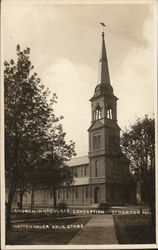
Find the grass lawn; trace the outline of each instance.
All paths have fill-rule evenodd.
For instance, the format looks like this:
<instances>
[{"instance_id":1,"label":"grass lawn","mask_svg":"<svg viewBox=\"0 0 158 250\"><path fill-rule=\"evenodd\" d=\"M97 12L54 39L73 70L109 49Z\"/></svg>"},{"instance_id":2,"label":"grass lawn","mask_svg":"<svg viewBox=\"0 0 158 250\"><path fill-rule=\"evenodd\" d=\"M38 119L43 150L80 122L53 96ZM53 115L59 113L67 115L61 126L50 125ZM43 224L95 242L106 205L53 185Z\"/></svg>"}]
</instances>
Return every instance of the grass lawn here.
<instances>
[{"instance_id":1,"label":"grass lawn","mask_svg":"<svg viewBox=\"0 0 158 250\"><path fill-rule=\"evenodd\" d=\"M114 221L115 225L116 233L118 240L119 244L148 244L155 243L155 230L151 224L150 215L114 215Z\"/></svg>"},{"instance_id":2,"label":"grass lawn","mask_svg":"<svg viewBox=\"0 0 158 250\"><path fill-rule=\"evenodd\" d=\"M67 228L68 225L72 225L72 227L75 225L85 225L91 217L85 217L77 218L73 217L75 218L69 218L55 219L53 218L52 220L48 219L47 218L44 222L43 220L36 222L14 223L13 226L15 225L34 225L49 225L49 229L16 229L13 227L13 229L7 232L6 243L8 245L50 245L54 245L67 244L76 234L82 228ZM58 229L52 229L51 226L56 226L56 225L60 227L60 226L64 225L67 229L56 228Z\"/></svg>"},{"instance_id":3,"label":"grass lawn","mask_svg":"<svg viewBox=\"0 0 158 250\"><path fill-rule=\"evenodd\" d=\"M53 214L14 214L11 216L11 220L13 221L24 220L28 221L31 220L41 220L39 221L46 220L55 220L60 217L60 218L64 217L63 218L75 216L76 215L66 214L57 214L59 215Z\"/></svg>"}]
</instances>

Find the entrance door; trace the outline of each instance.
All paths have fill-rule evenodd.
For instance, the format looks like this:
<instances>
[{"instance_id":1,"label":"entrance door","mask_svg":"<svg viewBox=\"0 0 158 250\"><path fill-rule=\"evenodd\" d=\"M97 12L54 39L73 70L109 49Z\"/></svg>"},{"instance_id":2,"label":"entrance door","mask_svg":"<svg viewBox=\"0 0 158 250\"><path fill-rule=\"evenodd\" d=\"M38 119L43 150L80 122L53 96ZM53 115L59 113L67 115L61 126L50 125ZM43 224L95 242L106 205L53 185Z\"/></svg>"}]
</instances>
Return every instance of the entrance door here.
<instances>
[{"instance_id":1,"label":"entrance door","mask_svg":"<svg viewBox=\"0 0 158 250\"><path fill-rule=\"evenodd\" d=\"M99 188L97 186L94 190L94 202L95 204L99 203L98 198L99 200Z\"/></svg>"}]
</instances>

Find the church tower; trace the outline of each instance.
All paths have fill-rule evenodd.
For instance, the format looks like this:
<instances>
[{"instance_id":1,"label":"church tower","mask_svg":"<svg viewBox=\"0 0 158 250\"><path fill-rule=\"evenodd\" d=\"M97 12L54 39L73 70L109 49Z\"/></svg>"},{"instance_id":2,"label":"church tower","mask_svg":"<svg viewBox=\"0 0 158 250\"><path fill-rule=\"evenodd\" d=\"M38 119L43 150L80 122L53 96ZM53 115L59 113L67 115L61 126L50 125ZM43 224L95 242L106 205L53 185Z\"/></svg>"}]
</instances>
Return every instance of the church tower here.
<instances>
[{"instance_id":1,"label":"church tower","mask_svg":"<svg viewBox=\"0 0 158 250\"><path fill-rule=\"evenodd\" d=\"M113 87L111 86L107 58L104 37L104 32L102 32L102 44L101 57L99 61L99 70L100 68L99 77L99 81L97 86L95 87L94 96L90 99L91 103L91 121L92 125L89 129L90 135L90 139L89 150L90 156L98 155L107 153L114 154L118 153L119 149L120 133L120 129L117 123L117 102L118 98L114 95L113 91Z\"/></svg>"},{"instance_id":2,"label":"church tower","mask_svg":"<svg viewBox=\"0 0 158 250\"><path fill-rule=\"evenodd\" d=\"M104 36L104 32L102 32L102 43L101 56L99 62L99 82L95 88L93 97L90 99L91 105L91 125L88 130L89 134L89 152L90 174L90 183L91 205L97 204L102 202L107 203L111 205L119 205L124 203L125 199L125 195L124 191L125 185L123 178L128 175L128 165L129 163L125 156L122 153L120 147L120 129L117 123L117 102L118 98L114 94L112 84L111 86L106 50Z\"/></svg>"}]
</instances>

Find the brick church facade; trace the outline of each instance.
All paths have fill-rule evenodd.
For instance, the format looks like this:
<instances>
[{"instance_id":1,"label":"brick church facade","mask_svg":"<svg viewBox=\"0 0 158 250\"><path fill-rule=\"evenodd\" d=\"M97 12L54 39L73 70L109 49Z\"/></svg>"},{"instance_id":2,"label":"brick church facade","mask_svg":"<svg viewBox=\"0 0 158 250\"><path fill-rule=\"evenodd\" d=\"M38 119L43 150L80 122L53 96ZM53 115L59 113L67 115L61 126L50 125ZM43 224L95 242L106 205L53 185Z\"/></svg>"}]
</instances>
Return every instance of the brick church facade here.
<instances>
[{"instance_id":1,"label":"brick church facade","mask_svg":"<svg viewBox=\"0 0 158 250\"><path fill-rule=\"evenodd\" d=\"M102 32L102 46L101 57L99 61L100 67L100 78L97 86L95 87L94 94L90 100L91 104L91 124L88 130L89 138L89 150L88 155L81 157L74 158L69 162L69 166L74 178L72 185L68 187L64 186L57 190L57 203L64 202L71 206L95 206L100 203L106 203L111 206L116 205L120 205L135 204L136 200L136 194L135 185L129 173L129 161L121 151L120 144L120 129L117 123L117 102L118 98L114 95L113 89L110 80L106 50L104 38L104 32ZM34 193L34 206L53 206L53 196L51 191L47 190L36 190ZM30 205L31 199L31 194L27 193L24 195L23 202L24 206Z\"/></svg>"}]
</instances>

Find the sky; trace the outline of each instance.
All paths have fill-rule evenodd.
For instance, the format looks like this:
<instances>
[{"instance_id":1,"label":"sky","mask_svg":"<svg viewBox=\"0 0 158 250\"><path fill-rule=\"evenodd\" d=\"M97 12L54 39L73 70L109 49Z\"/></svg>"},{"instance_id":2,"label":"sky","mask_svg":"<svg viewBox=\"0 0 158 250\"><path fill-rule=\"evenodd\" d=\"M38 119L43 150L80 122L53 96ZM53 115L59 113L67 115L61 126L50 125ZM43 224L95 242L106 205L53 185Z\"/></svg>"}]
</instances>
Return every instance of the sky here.
<instances>
[{"instance_id":1,"label":"sky","mask_svg":"<svg viewBox=\"0 0 158 250\"><path fill-rule=\"evenodd\" d=\"M119 98L118 103L118 126L123 130L136 120L137 116L143 118L146 113L151 117L155 112L155 53L154 43L155 39L155 26L154 11L155 7L152 1L148 3L131 2L127 4L116 1L112 4L105 2L102 4L87 4L83 3L77 4L56 4L52 1L32 1L27 0L12 1L6 0L2 2L2 23L3 45L3 57L8 60L16 57L16 45L20 44L22 50L29 46L31 50L31 61L43 84L50 89L52 93L56 93L58 97L58 103L54 106L56 115L63 115L64 119L62 122L64 129L67 134L66 139L75 141L77 156L87 155L88 151L88 134L87 130L90 126L91 122L91 104L88 100L94 95L94 89L97 83L99 68L99 59L101 51L101 34L102 30L100 22L104 21L106 25L105 32L105 39L111 83L113 87L115 95Z\"/></svg>"}]
</instances>

